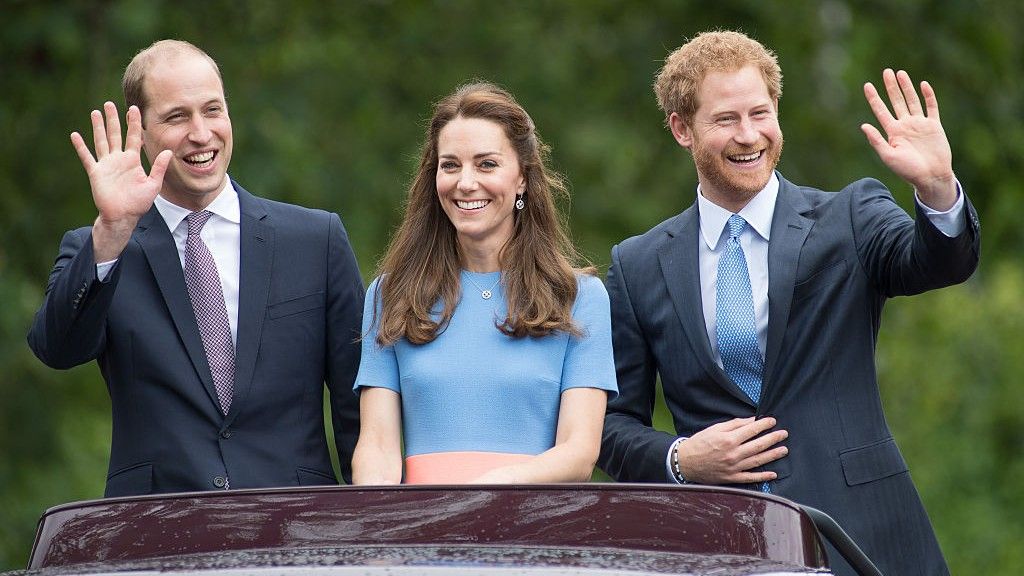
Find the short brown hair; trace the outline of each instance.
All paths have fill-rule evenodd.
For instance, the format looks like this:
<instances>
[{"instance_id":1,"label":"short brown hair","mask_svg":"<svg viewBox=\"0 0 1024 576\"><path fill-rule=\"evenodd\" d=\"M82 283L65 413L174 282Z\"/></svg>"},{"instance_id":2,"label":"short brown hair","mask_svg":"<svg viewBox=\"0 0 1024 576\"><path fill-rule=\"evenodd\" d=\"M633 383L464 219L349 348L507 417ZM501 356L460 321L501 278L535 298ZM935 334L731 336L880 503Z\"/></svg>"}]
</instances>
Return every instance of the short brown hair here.
<instances>
[{"instance_id":1,"label":"short brown hair","mask_svg":"<svg viewBox=\"0 0 1024 576\"><path fill-rule=\"evenodd\" d=\"M698 91L701 83L710 71L733 71L752 64L759 69L768 89L769 96L776 101L782 96L782 74L775 54L757 41L740 32L715 30L699 34L671 53L666 59L654 82L654 89L658 104L667 119L673 113L678 114L686 124L690 125L698 107Z\"/></svg>"},{"instance_id":2,"label":"short brown hair","mask_svg":"<svg viewBox=\"0 0 1024 576\"><path fill-rule=\"evenodd\" d=\"M122 80L122 86L126 108L135 104L143 114L148 103L144 88L145 75L155 60L172 57L186 53L192 53L206 58L213 67L217 74L223 88L223 80L217 63L205 52L196 46L186 41L165 39L157 41L141 51L133 58L126 68Z\"/></svg>"}]
</instances>

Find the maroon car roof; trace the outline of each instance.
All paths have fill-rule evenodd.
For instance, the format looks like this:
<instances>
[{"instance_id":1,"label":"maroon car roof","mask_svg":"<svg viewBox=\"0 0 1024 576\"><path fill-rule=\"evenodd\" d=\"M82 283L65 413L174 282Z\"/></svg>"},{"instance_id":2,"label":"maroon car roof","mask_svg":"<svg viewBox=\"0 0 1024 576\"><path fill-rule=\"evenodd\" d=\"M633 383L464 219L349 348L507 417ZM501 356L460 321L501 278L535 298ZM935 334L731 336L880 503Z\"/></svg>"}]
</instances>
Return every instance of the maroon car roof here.
<instances>
[{"instance_id":1,"label":"maroon car roof","mask_svg":"<svg viewBox=\"0 0 1024 576\"><path fill-rule=\"evenodd\" d=\"M174 494L77 502L51 508L42 516L28 568L59 572L185 570L230 565L293 567L308 566L424 567L434 566L461 567L457 573L484 573L465 568L554 569L566 574L613 569L626 573L747 574L819 572L827 566L825 552L810 518L789 501L769 495L724 488L664 485L590 484L514 486L431 486L291 488Z\"/></svg>"}]
</instances>

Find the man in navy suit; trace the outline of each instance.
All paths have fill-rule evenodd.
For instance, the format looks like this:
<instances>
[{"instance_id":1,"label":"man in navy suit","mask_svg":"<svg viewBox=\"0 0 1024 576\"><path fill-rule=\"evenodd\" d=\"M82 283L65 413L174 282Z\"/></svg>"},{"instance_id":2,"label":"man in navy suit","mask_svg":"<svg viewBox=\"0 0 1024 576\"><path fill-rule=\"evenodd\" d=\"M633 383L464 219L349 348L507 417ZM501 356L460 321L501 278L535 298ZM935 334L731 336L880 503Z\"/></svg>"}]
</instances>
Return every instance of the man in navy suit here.
<instances>
[{"instance_id":1,"label":"man in navy suit","mask_svg":"<svg viewBox=\"0 0 1024 576\"><path fill-rule=\"evenodd\" d=\"M119 114L111 101L91 114L95 158L78 132L70 137L88 176L98 214L93 226L66 232L28 341L36 355L50 367L65 369L96 359L108 387L112 405L113 429L106 497L180 491L338 483L330 461L324 421L324 384L329 385L334 432L343 476L350 479L350 459L358 433L358 402L351 389L359 361L359 333L364 289L357 265L338 215L254 197L226 175L232 152L232 129L219 68L205 52L187 42L163 40L138 53L124 73L128 131L123 146ZM142 148L152 166L148 175L140 162Z\"/></svg>"},{"instance_id":2,"label":"man in navy suit","mask_svg":"<svg viewBox=\"0 0 1024 576\"><path fill-rule=\"evenodd\" d=\"M864 178L835 193L793 184L774 171L784 143L777 116L782 75L773 52L736 31L699 34L668 57L654 88L674 139L692 154L698 175L696 202L684 212L613 248L608 280L620 396L609 403L599 464L618 481L701 483L744 487L780 495L832 514L885 574L948 574L929 520L883 416L874 363L874 348L884 302L892 296L915 294L967 280L977 265L979 249L978 217L954 177L950 147L940 123L935 93L927 83L920 84L923 102L906 72L882 72L891 111L869 82L864 94L886 137L871 124L861 126L868 142L887 166L916 190L916 220L903 211L880 181ZM651 428L657 375L674 422L674 435ZM833 568L840 575L853 570L830 549Z\"/></svg>"}]
</instances>

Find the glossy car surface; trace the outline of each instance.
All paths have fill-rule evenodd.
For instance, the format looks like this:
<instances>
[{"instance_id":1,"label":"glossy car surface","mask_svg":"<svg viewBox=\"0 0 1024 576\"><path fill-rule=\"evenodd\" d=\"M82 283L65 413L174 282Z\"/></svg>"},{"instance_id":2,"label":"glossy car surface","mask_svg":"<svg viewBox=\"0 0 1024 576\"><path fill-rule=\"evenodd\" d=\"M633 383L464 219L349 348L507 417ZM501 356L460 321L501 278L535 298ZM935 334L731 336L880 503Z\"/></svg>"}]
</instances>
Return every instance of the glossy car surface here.
<instances>
[{"instance_id":1,"label":"glossy car surface","mask_svg":"<svg viewBox=\"0 0 1024 576\"><path fill-rule=\"evenodd\" d=\"M732 489L668 485L574 484L517 486L457 486L331 487L192 493L99 500L67 504L50 509L41 518L28 569L34 573L150 573L397 574L712 574L719 575L828 573L824 548L809 517L795 505L781 498Z\"/></svg>"}]
</instances>

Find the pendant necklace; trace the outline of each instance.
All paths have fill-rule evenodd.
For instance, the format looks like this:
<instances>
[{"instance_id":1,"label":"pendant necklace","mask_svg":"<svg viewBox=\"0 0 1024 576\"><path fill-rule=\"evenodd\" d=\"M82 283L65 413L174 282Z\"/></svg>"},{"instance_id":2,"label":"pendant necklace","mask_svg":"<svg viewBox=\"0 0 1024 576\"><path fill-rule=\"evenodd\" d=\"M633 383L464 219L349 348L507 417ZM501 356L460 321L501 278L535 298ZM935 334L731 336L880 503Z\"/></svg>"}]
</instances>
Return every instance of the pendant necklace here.
<instances>
[{"instance_id":1,"label":"pendant necklace","mask_svg":"<svg viewBox=\"0 0 1024 576\"><path fill-rule=\"evenodd\" d=\"M481 297L485 300L489 300L493 295L492 291L498 284L501 280L501 274L499 274L498 278L489 288L485 289L481 288L472 278L469 271L467 271L466 277L480 292Z\"/></svg>"}]
</instances>

